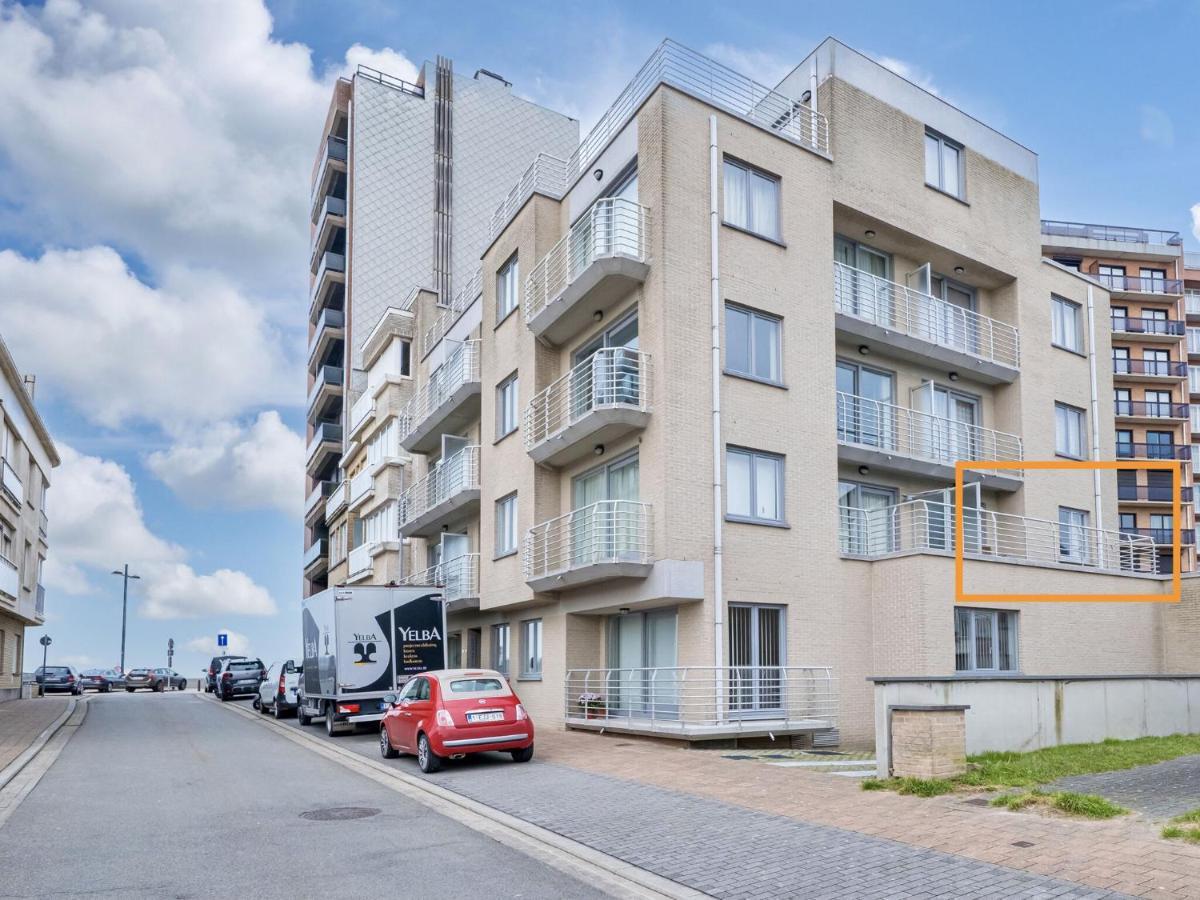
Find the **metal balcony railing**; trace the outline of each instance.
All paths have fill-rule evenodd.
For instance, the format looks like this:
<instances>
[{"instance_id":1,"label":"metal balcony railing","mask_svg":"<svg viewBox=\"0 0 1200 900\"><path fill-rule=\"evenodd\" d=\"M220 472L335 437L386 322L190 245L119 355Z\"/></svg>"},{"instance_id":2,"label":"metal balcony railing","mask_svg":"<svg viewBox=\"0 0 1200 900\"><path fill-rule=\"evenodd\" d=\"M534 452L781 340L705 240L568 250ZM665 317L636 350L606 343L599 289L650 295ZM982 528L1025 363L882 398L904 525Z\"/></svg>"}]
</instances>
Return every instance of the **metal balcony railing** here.
<instances>
[{"instance_id":1,"label":"metal balcony railing","mask_svg":"<svg viewBox=\"0 0 1200 900\"><path fill-rule=\"evenodd\" d=\"M19 589L19 581L17 568L15 563L0 555L0 593L6 594L14 599L18 597Z\"/></svg>"},{"instance_id":2,"label":"metal balcony railing","mask_svg":"<svg viewBox=\"0 0 1200 900\"><path fill-rule=\"evenodd\" d=\"M1166 418L1186 419L1189 415L1189 403L1150 401L1121 400L1114 400L1114 414L1119 417Z\"/></svg>"},{"instance_id":3,"label":"metal balcony railing","mask_svg":"<svg viewBox=\"0 0 1200 900\"><path fill-rule=\"evenodd\" d=\"M1112 291L1177 295L1183 293L1182 281L1178 279L1170 279L1139 276L1104 274L1095 274L1094 277L1105 287Z\"/></svg>"},{"instance_id":4,"label":"metal balcony railing","mask_svg":"<svg viewBox=\"0 0 1200 900\"><path fill-rule=\"evenodd\" d=\"M1176 231L1069 222L1043 219L1041 223L1041 233L1045 235L1087 239L1090 240L1179 246L1182 242L1181 234Z\"/></svg>"},{"instance_id":5,"label":"metal balcony railing","mask_svg":"<svg viewBox=\"0 0 1200 900\"><path fill-rule=\"evenodd\" d=\"M328 135L326 145L326 152L328 156L334 159L342 161L346 161L348 157L348 147L346 139L333 135Z\"/></svg>"},{"instance_id":6,"label":"metal balcony railing","mask_svg":"<svg viewBox=\"0 0 1200 900\"><path fill-rule=\"evenodd\" d=\"M325 443L335 443L340 445L343 435L342 425L332 422L319 422L314 427L312 436L309 442L307 458L310 461L315 457L321 445Z\"/></svg>"},{"instance_id":7,"label":"metal balcony railing","mask_svg":"<svg viewBox=\"0 0 1200 900\"><path fill-rule=\"evenodd\" d=\"M319 538L310 545L304 552L302 561L304 570L307 570L319 562L326 562L328 543L328 538Z\"/></svg>"},{"instance_id":8,"label":"metal balcony railing","mask_svg":"<svg viewBox=\"0 0 1200 900\"><path fill-rule=\"evenodd\" d=\"M1023 461L1023 444L1020 436L957 421L843 392L837 392L837 438L840 443L874 449L949 466L959 461ZM1022 474L1019 470L999 470L1018 477Z\"/></svg>"},{"instance_id":9,"label":"metal balcony railing","mask_svg":"<svg viewBox=\"0 0 1200 900\"><path fill-rule=\"evenodd\" d=\"M1169 503L1173 501L1174 491L1172 485L1125 484L1118 482L1118 501ZM1181 503L1191 503L1193 495L1192 486L1180 486Z\"/></svg>"},{"instance_id":10,"label":"metal balcony railing","mask_svg":"<svg viewBox=\"0 0 1200 900\"><path fill-rule=\"evenodd\" d=\"M461 343L419 388L404 406L398 418L399 424L400 444L404 444L405 440L462 385L480 381L480 369L479 340L469 340Z\"/></svg>"},{"instance_id":11,"label":"metal balcony railing","mask_svg":"<svg viewBox=\"0 0 1200 900\"><path fill-rule=\"evenodd\" d=\"M312 489L306 499L304 512L306 518L319 506L321 502L331 496L336 489L337 483L331 480L324 480L316 483L315 487Z\"/></svg>"},{"instance_id":12,"label":"metal balcony railing","mask_svg":"<svg viewBox=\"0 0 1200 900\"><path fill-rule=\"evenodd\" d=\"M651 564L654 560L651 504L636 501L608 500L594 503L534 526L525 536L522 555L523 571L526 581L599 564L618 563Z\"/></svg>"},{"instance_id":13,"label":"metal balcony railing","mask_svg":"<svg viewBox=\"0 0 1200 900\"><path fill-rule=\"evenodd\" d=\"M1157 546L1174 545L1174 529L1170 527L1154 528L1142 528L1132 527L1130 528L1121 528L1121 533L1136 538L1147 539ZM1195 544L1195 529L1180 529L1181 546L1191 546Z\"/></svg>"},{"instance_id":14,"label":"metal balcony railing","mask_svg":"<svg viewBox=\"0 0 1200 900\"><path fill-rule=\"evenodd\" d=\"M1160 360L1153 360L1113 357L1113 373L1117 375L1135 375L1181 378L1188 376L1188 366L1186 361Z\"/></svg>"},{"instance_id":15,"label":"metal balcony railing","mask_svg":"<svg viewBox=\"0 0 1200 900\"><path fill-rule=\"evenodd\" d=\"M482 294L482 272L478 269L468 283L457 292L448 305L441 312L424 334L422 344L422 358L428 355L470 305Z\"/></svg>"},{"instance_id":16,"label":"metal balcony railing","mask_svg":"<svg viewBox=\"0 0 1200 900\"><path fill-rule=\"evenodd\" d=\"M1148 459L1191 460L1191 446L1186 444L1162 444L1138 442L1118 441L1115 446L1115 456L1119 459Z\"/></svg>"},{"instance_id":17,"label":"metal balcony railing","mask_svg":"<svg viewBox=\"0 0 1200 900\"><path fill-rule=\"evenodd\" d=\"M5 458L0 458L0 489L7 493L19 506L24 500L23 482L13 466Z\"/></svg>"},{"instance_id":18,"label":"metal balcony railing","mask_svg":"<svg viewBox=\"0 0 1200 900\"><path fill-rule=\"evenodd\" d=\"M402 586L423 586L428 585L442 588L444 599L447 603L479 596L479 563L480 557L478 553L469 553L454 558L411 575L401 581Z\"/></svg>"},{"instance_id":19,"label":"metal balcony railing","mask_svg":"<svg viewBox=\"0 0 1200 900\"><path fill-rule=\"evenodd\" d=\"M335 392L343 389L344 370L341 366L325 365L318 368L307 399L307 408L311 411L318 398L326 388L332 388Z\"/></svg>"},{"instance_id":20,"label":"metal balcony railing","mask_svg":"<svg viewBox=\"0 0 1200 900\"><path fill-rule=\"evenodd\" d=\"M539 153L492 215L485 245L490 245L507 226L533 193L540 193L557 200L565 196L568 187L567 174L567 162L547 154Z\"/></svg>"},{"instance_id":21,"label":"metal balcony railing","mask_svg":"<svg viewBox=\"0 0 1200 900\"><path fill-rule=\"evenodd\" d=\"M1019 332L1015 327L842 263L834 262L834 305L838 312L915 338L963 352L1011 368L1019 368L1020 354Z\"/></svg>"},{"instance_id":22,"label":"metal balcony railing","mask_svg":"<svg viewBox=\"0 0 1200 900\"><path fill-rule=\"evenodd\" d=\"M400 497L399 520L401 526L412 521L460 492L479 489L479 445L471 445L464 448L450 457L439 462L427 475L410 486Z\"/></svg>"},{"instance_id":23,"label":"metal balcony railing","mask_svg":"<svg viewBox=\"0 0 1200 900\"><path fill-rule=\"evenodd\" d=\"M524 445L527 451L558 434L595 410L619 408L650 411L650 354L626 348L606 348L598 351L534 396L524 411L522 426Z\"/></svg>"},{"instance_id":24,"label":"metal balcony railing","mask_svg":"<svg viewBox=\"0 0 1200 900\"><path fill-rule=\"evenodd\" d=\"M593 263L604 258L623 257L641 262L647 262L646 231L648 210L634 201L624 198L605 198L598 201L545 256L533 269L526 280L524 320L529 323L552 302Z\"/></svg>"},{"instance_id":25,"label":"metal balcony railing","mask_svg":"<svg viewBox=\"0 0 1200 900\"><path fill-rule=\"evenodd\" d=\"M1158 574L1158 561L1153 542L1148 537L984 510L970 507L964 519L964 555L1003 562L1014 561L1071 565L1090 570ZM842 554L870 559L903 553L942 552L955 550L955 512L952 505L934 501L916 500L873 509L840 506L839 543Z\"/></svg>"},{"instance_id":26,"label":"metal balcony railing","mask_svg":"<svg viewBox=\"0 0 1200 900\"><path fill-rule=\"evenodd\" d=\"M571 669L566 673L564 702L568 723L668 734L716 734L765 729L821 731L836 727L839 700L836 680L829 667L735 665L724 667L678 667Z\"/></svg>"}]
</instances>

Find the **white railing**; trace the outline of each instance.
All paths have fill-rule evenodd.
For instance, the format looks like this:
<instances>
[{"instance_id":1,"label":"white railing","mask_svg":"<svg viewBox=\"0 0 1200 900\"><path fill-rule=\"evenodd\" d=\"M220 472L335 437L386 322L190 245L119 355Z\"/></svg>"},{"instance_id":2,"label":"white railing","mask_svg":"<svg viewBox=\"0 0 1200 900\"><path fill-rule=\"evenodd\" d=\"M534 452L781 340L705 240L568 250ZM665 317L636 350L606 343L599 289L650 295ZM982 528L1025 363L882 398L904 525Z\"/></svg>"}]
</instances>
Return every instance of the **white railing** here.
<instances>
[{"instance_id":1,"label":"white railing","mask_svg":"<svg viewBox=\"0 0 1200 900\"><path fill-rule=\"evenodd\" d=\"M399 519L401 526L412 521L460 492L479 488L479 445L471 445L464 448L450 457L439 462L427 475L410 486L400 497Z\"/></svg>"},{"instance_id":2,"label":"white railing","mask_svg":"<svg viewBox=\"0 0 1200 900\"><path fill-rule=\"evenodd\" d=\"M451 602L461 599L479 596L479 553L472 553L459 556L416 573L401 581L402 586L423 586L428 585L442 588L445 602Z\"/></svg>"},{"instance_id":3,"label":"white railing","mask_svg":"<svg viewBox=\"0 0 1200 900\"><path fill-rule=\"evenodd\" d=\"M1146 574L1158 574L1158 560L1153 541L1148 537L968 507L964 520L964 554L974 558L1070 565L1092 570ZM874 509L840 506L839 545L842 554L871 558L911 552L951 551L955 549L955 514L952 504L923 500L915 500Z\"/></svg>"},{"instance_id":4,"label":"white railing","mask_svg":"<svg viewBox=\"0 0 1200 900\"><path fill-rule=\"evenodd\" d=\"M353 578L373 572L373 559L371 552L376 545L372 543L363 543L349 551L347 558L348 567L347 578Z\"/></svg>"},{"instance_id":5,"label":"white railing","mask_svg":"<svg viewBox=\"0 0 1200 900\"><path fill-rule=\"evenodd\" d=\"M646 262L646 227L649 210L628 198L605 198L598 201L538 263L527 277L525 295L525 319L527 324L538 315L595 261L603 258L624 257L642 262Z\"/></svg>"},{"instance_id":6,"label":"white railing","mask_svg":"<svg viewBox=\"0 0 1200 900\"><path fill-rule=\"evenodd\" d=\"M531 196L535 193L540 193L559 200L567 193L567 162L547 154L539 153L492 215L489 225L486 246L490 246Z\"/></svg>"},{"instance_id":7,"label":"white railing","mask_svg":"<svg viewBox=\"0 0 1200 900\"><path fill-rule=\"evenodd\" d=\"M648 411L650 407L650 354L626 348L606 348L598 351L534 396L524 411L522 425L524 445L527 450L554 436L595 410L621 408Z\"/></svg>"},{"instance_id":8,"label":"white railing","mask_svg":"<svg viewBox=\"0 0 1200 900\"><path fill-rule=\"evenodd\" d=\"M375 405L375 398L369 388L355 402L351 407L350 422L350 432L354 433L373 416Z\"/></svg>"},{"instance_id":9,"label":"white railing","mask_svg":"<svg viewBox=\"0 0 1200 900\"><path fill-rule=\"evenodd\" d=\"M530 528L525 537L522 557L524 577L528 580L599 564L618 563L651 564L654 558L653 547L652 508L650 504L635 501L610 500L596 502Z\"/></svg>"},{"instance_id":10,"label":"white railing","mask_svg":"<svg viewBox=\"0 0 1200 900\"><path fill-rule=\"evenodd\" d=\"M19 580L16 564L1 556L0 556L0 592L8 595L14 598L18 597Z\"/></svg>"},{"instance_id":11,"label":"white railing","mask_svg":"<svg viewBox=\"0 0 1200 900\"><path fill-rule=\"evenodd\" d=\"M444 308L424 334L422 345L422 358L428 355L462 314L482 293L482 272L478 269L468 283L456 293L448 306Z\"/></svg>"},{"instance_id":12,"label":"white railing","mask_svg":"<svg viewBox=\"0 0 1200 900\"><path fill-rule=\"evenodd\" d=\"M24 499L23 484L21 479L14 468L10 464L7 459L0 458L0 487L12 497L19 504L23 503Z\"/></svg>"},{"instance_id":13,"label":"white railing","mask_svg":"<svg viewBox=\"0 0 1200 900\"><path fill-rule=\"evenodd\" d=\"M343 479L335 488L327 502L325 513L325 520L327 523L332 521L348 503L349 491L349 480Z\"/></svg>"},{"instance_id":14,"label":"white railing","mask_svg":"<svg viewBox=\"0 0 1200 900\"><path fill-rule=\"evenodd\" d=\"M374 476L371 468L365 467L353 476L350 481L349 504L355 505L373 491L374 483Z\"/></svg>"},{"instance_id":15,"label":"white railing","mask_svg":"<svg viewBox=\"0 0 1200 900\"><path fill-rule=\"evenodd\" d=\"M839 443L872 449L950 466L959 461L1023 461L1022 438L1018 436L843 392L837 392L837 438ZM1021 476L1021 470L1000 469L995 471Z\"/></svg>"},{"instance_id":16,"label":"white railing","mask_svg":"<svg viewBox=\"0 0 1200 900\"><path fill-rule=\"evenodd\" d=\"M826 118L800 101L776 92L717 62L671 40L664 40L590 132L581 142L568 161L567 182L572 182L588 169L591 163L633 116L659 83L667 84L710 104L749 121L797 144L826 155L829 151L829 130Z\"/></svg>"},{"instance_id":17,"label":"white railing","mask_svg":"<svg viewBox=\"0 0 1200 900\"><path fill-rule=\"evenodd\" d=\"M1019 333L1015 327L842 263L835 262L834 280L835 308L839 312L903 334L974 355L988 361L1014 368L1019 367L1020 351Z\"/></svg>"},{"instance_id":18,"label":"white railing","mask_svg":"<svg viewBox=\"0 0 1200 900\"><path fill-rule=\"evenodd\" d=\"M685 733L690 730L737 730L762 729L768 722L823 731L836 727L838 711L838 689L831 667L748 666L571 669L567 673L565 683L565 713L568 721L594 721L597 725L624 726L638 730Z\"/></svg>"},{"instance_id":19,"label":"white railing","mask_svg":"<svg viewBox=\"0 0 1200 900\"><path fill-rule=\"evenodd\" d=\"M415 430L462 385L480 380L480 367L479 340L469 340L464 342L435 370L406 403L399 416L401 443Z\"/></svg>"}]
</instances>

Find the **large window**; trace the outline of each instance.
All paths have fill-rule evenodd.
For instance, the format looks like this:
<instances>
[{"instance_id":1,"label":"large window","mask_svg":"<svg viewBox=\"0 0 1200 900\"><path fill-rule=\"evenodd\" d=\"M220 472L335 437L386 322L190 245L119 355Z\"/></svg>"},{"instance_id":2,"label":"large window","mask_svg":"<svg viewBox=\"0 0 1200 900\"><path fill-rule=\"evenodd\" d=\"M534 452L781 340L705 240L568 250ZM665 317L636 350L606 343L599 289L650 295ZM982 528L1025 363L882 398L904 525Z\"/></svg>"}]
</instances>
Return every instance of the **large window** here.
<instances>
[{"instance_id":1,"label":"large window","mask_svg":"<svg viewBox=\"0 0 1200 900\"><path fill-rule=\"evenodd\" d=\"M507 676L509 669L509 623L501 623L492 626L490 655L492 668Z\"/></svg>"},{"instance_id":2,"label":"large window","mask_svg":"<svg viewBox=\"0 0 1200 900\"><path fill-rule=\"evenodd\" d=\"M964 155L962 146L935 132L927 130L925 136L925 180L928 185L961 199L965 196L965 178Z\"/></svg>"},{"instance_id":3,"label":"large window","mask_svg":"<svg viewBox=\"0 0 1200 900\"><path fill-rule=\"evenodd\" d=\"M776 241L780 240L780 183L778 178L758 171L743 164L726 159L724 163L724 221L731 225Z\"/></svg>"},{"instance_id":4,"label":"large window","mask_svg":"<svg viewBox=\"0 0 1200 900\"><path fill-rule=\"evenodd\" d=\"M781 320L777 317L731 304L726 304L726 369L730 372L777 384L782 382L781 365Z\"/></svg>"},{"instance_id":5,"label":"large window","mask_svg":"<svg viewBox=\"0 0 1200 900\"><path fill-rule=\"evenodd\" d=\"M1083 410L1061 403L1055 403L1055 449L1056 455L1082 460L1085 456L1085 414Z\"/></svg>"},{"instance_id":6,"label":"large window","mask_svg":"<svg viewBox=\"0 0 1200 900\"><path fill-rule=\"evenodd\" d=\"M1012 611L965 608L955 609L955 660L956 672L1014 672L1018 671L1017 646L1017 613Z\"/></svg>"},{"instance_id":7,"label":"large window","mask_svg":"<svg viewBox=\"0 0 1200 900\"><path fill-rule=\"evenodd\" d=\"M1059 507L1059 561L1086 565L1090 560L1089 512L1067 507Z\"/></svg>"},{"instance_id":8,"label":"large window","mask_svg":"<svg viewBox=\"0 0 1200 900\"><path fill-rule=\"evenodd\" d=\"M496 288L497 304L497 323L507 317L519 304L519 258L514 254L501 268L497 274Z\"/></svg>"},{"instance_id":9,"label":"large window","mask_svg":"<svg viewBox=\"0 0 1200 900\"><path fill-rule=\"evenodd\" d=\"M784 520L784 501L783 486L784 458L778 455L745 449L727 448L727 514L730 518L742 521L765 524L781 524Z\"/></svg>"},{"instance_id":10,"label":"large window","mask_svg":"<svg viewBox=\"0 0 1200 900\"><path fill-rule=\"evenodd\" d=\"M520 678L540 678L542 673L542 619L534 619L521 622L521 649L522 653Z\"/></svg>"},{"instance_id":11,"label":"large window","mask_svg":"<svg viewBox=\"0 0 1200 900\"><path fill-rule=\"evenodd\" d=\"M1052 296L1052 342L1055 346L1078 353L1083 353L1083 339L1081 313L1081 305L1057 296Z\"/></svg>"},{"instance_id":12,"label":"large window","mask_svg":"<svg viewBox=\"0 0 1200 900\"><path fill-rule=\"evenodd\" d=\"M498 441L518 428L518 373L513 373L496 387L496 437Z\"/></svg>"},{"instance_id":13,"label":"large window","mask_svg":"<svg viewBox=\"0 0 1200 900\"><path fill-rule=\"evenodd\" d=\"M515 492L495 502L495 527L496 531L495 554L497 558L517 552L517 496Z\"/></svg>"}]
</instances>

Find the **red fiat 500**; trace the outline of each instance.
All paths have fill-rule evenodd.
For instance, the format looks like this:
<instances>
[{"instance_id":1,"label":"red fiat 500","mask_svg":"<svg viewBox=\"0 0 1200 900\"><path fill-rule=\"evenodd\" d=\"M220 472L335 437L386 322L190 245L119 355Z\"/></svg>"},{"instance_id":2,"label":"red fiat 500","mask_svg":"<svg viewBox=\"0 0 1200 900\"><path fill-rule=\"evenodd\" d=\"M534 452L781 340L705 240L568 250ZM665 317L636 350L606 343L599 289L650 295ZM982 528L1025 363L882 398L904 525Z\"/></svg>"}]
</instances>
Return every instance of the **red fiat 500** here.
<instances>
[{"instance_id":1,"label":"red fiat 500","mask_svg":"<svg viewBox=\"0 0 1200 900\"><path fill-rule=\"evenodd\" d=\"M399 695L389 695L383 699L391 704L381 723L380 748L383 758L395 758L400 752L415 753L422 772L436 772L446 758L461 758L467 754L492 750L510 752L515 762L527 762L533 757L534 729L532 721L505 678L496 671L455 669L424 673L409 680Z\"/></svg>"}]
</instances>

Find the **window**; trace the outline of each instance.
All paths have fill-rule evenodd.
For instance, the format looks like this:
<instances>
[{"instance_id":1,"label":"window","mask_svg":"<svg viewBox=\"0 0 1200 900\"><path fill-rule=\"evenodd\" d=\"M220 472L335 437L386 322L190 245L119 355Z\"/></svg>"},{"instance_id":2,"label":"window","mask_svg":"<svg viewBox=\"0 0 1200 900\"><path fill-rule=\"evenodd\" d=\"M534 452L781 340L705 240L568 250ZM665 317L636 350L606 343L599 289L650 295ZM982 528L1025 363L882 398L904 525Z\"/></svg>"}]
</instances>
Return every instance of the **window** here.
<instances>
[{"instance_id":1,"label":"window","mask_svg":"<svg viewBox=\"0 0 1200 900\"><path fill-rule=\"evenodd\" d=\"M495 555L497 558L517 552L517 495L515 492L495 502L495 528L496 532L495 549Z\"/></svg>"},{"instance_id":2,"label":"window","mask_svg":"<svg viewBox=\"0 0 1200 900\"><path fill-rule=\"evenodd\" d=\"M1189 393L1194 394L1200 394L1200 366L1189 365L1188 368Z\"/></svg>"},{"instance_id":3,"label":"window","mask_svg":"<svg viewBox=\"0 0 1200 900\"><path fill-rule=\"evenodd\" d=\"M746 713L761 713L781 709L784 700L782 667L786 660L785 611L783 607L731 603L728 610L729 630L728 641L731 670L729 707L731 711Z\"/></svg>"},{"instance_id":4,"label":"window","mask_svg":"<svg viewBox=\"0 0 1200 900\"><path fill-rule=\"evenodd\" d=\"M1186 327L1187 347L1189 353L1200 353L1200 327Z\"/></svg>"},{"instance_id":5,"label":"window","mask_svg":"<svg viewBox=\"0 0 1200 900\"><path fill-rule=\"evenodd\" d=\"M508 623L492 625L491 640L491 667L503 674L508 674L509 668L509 627Z\"/></svg>"},{"instance_id":6,"label":"window","mask_svg":"<svg viewBox=\"0 0 1200 900\"><path fill-rule=\"evenodd\" d=\"M1173 431L1147 431L1145 435L1145 443L1144 448L1146 457L1152 459L1175 459L1175 453L1174 445L1175 435ZM1130 430L1127 434L1132 435Z\"/></svg>"},{"instance_id":7,"label":"window","mask_svg":"<svg viewBox=\"0 0 1200 900\"><path fill-rule=\"evenodd\" d=\"M1172 417L1173 413L1171 391L1146 390L1144 394L1146 415L1154 417Z\"/></svg>"},{"instance_id":8,"label":"window","mask_svg":"<svg viewBox=\"0 0 1200 900\"><path fill-rule=\"evenodd\" d=\"M961 608L955 610L955 658L956 672L1017 672L1017 613L1012 611Z\"/></svg>"},{"instance_id":9,"label":"window","mask_svg":"<svg viewBox=\"0 0 1200 900\"><path fill-rule=\"evenodd\" d=\"M1083 340L1081 316L1081 306L1064 298L1052 295L1052 342L1055 346L1078 353L1083 353Z\"/></svg>"},{"instance_id":10,"label":"window","mask_svg":"<svg viewBox=\"0 0 1200 900\"><path fill-rule=\"evenodd\" d=\"M1124 266L1102 265L1098 265L1097 270L1098 279L1105 287L1110 289L1121 290L1125 288L1125 279L1126 271ZM1126 316L1128 311L1122 311L1122 316ZM1114 316L1116 313L1116 308L1114 308Z\"/></svg>"},{"instance_id":11,"label":"window","mask_svg":"<svg viewBox=\"0 0 1200 900\"><path fill-rule=\"evenodd\" d=\"M784 458L777 455L749 450L728 448L727 453L727 515L731 518L757 523L778 524L784 522L783 472Z\"/></svg>"},{"instance_id":12,"label":"window","mask_svg":"<svg viewBox=\"0 0 1200 900\"><path fill-rule=\"evenodd\" d=\"M1114 347L1112 352L1113 354L1113 370L1114 374L1129 374L1131 370L1130 363L1130 352L1129 348Z\"/></svg>"},{"instance_id":13,"label":"window","mask_svg":"<svg viewBox=\"0 0 1200 900\"><path fill-rule=\"evenodd\" d=\"M760 172L742 164L726 159L724 163L724 221L731 225L776 241L780 240L779 214L780 198L780 183L778 178Z\"/></svg>"},{"instance_id":14,"label":"window","mask_svg":"<svg viewBox=\"0 0 1200 900\"><path fill-rule=\"evenodd\" d=\"M1056 455L1079 459L1085 458L1085 440L1084 436L1085 414L1083 410L1061 403L1055 403L1055 451Z\"/></svg>"},{"instance_id":15,"label":"window","mask_svg":"<svg viewBox=\"0 0 1200 900\"><path fill-rule=\"evenodd\" d=\"M462 666L462 635L460 631L447 635L447 647L446 651L448 668L458 668Z\"/></svg>"},{"instance_id":16,"label":"window","mask_svg":"<svg viewBox=\"0 0 1200 900\"><path fill-rule=\"evenodd\" d=\"M496 390L496 435L498 440L517 430L518 425L518 377L515 372L499 384Z\"/></svg>"},{"instance_id":17,"label":"window","mask_svg":"<svg viewBox=\"0 0 1200 900\"><path fill-rule=\"evenodd\" d=\"M1086 565L1090 558L1090 543L1088 529L1089 515L1086 511L1059 506L1059 561Z\"/></svg>"},{"instance_id":18,"label":"window","mask_svg":"<svg viewBox=\"0 0 1200 900\"><path fill-rule=\"evenodd\" d=\"M514 254L501 268L497 274L496 290L497 300L497 323L503 320L519 305L519 258Z\"/></svg>"},{"instance_id":19,"label":"window","mask_svg":"<svg viewBox=\"0 0 1200 900\"><path fill-rule=\"evenodd\" d=\"M1165 293L1166 270L1162 269L1141 267L1140 271L1140 275L1142 282L1139 288L1142 292L1159 293Z\"/></svg>"},{"instance_id":20,"label":"window","mask_svg":"<svg viewBox=\"0 0 1200 900\"><path fill-rule=\"evenodd\" d=\"M1133 458L1135 455L1135 450L1133 438L1133 431L1129 429L1117 429L1115 438L1116 454L1117 458Z\"/></svg>"},{"instance_id":21,"label":"window","mask_svg":"<svg viewBox=\"0 0 1200 900\"><path fill-rule=\"evenodd\" d=\"M964 155L962 146L933 131L927 130L925 136L925 179L927 184L960 199L965 195Z\"/></svg>"},{"instance_id":22,"label":"window","mask_svg":"<svg viewBox=\"0 0 1200 900\"><path fill-rule=\"evenodd\" d=\"M538 619L521 622L521 641L522 653L520 678L540 678L542 671L542 621Z\"/></svg>"},{"instance_id":23,"label":"window","mask_svg":"<svg viewBox=\"0 0 1200 900\"><path fill-rule=\"evenodd\" d=\"M777 384L781 382L781 320L777 317L726 303L726 371Z\"/></svg>"},{"instance_id":24,"label":"window","mask_svg":"<svg viewBox=\"0 0 1200 900\"><path fill-rule=\"evenodd\" d=\"M841 553L856 554L868 554L888 552L895 549L893 532L894 518L885 511L897 503L897 491L892 488L874 486L839 480L839 548Z\"/></svg>"}]
</instances>

